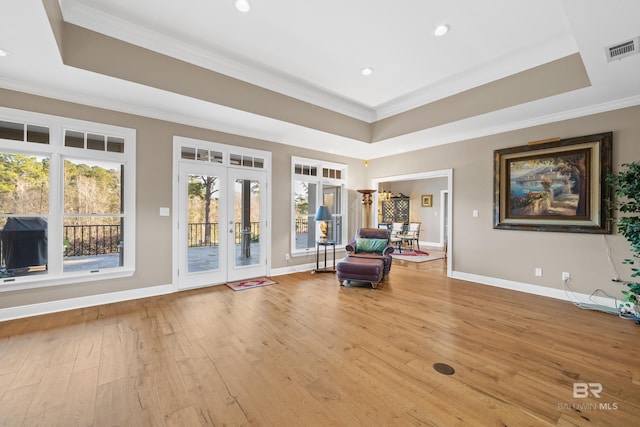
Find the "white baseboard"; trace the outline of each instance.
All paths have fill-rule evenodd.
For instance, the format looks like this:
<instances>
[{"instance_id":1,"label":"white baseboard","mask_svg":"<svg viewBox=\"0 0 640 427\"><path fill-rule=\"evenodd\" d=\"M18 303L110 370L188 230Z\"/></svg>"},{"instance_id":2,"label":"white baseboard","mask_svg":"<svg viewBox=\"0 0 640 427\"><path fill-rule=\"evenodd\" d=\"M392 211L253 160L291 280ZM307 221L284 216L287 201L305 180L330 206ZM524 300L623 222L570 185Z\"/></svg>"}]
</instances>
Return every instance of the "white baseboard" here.
<instances>
[{"instance_id":1,"label":"white baseboard","mask_svg":"<svg viewBox=\"0 0 640 427\"><path fill-rule=\"evenodd\" d=\"M445 245L441 242L426 242L420 241L419 243L421 247L428 247L443 248L444 246Z\"/></svg>"},{"instance_id":2,"label":"white baseboard","mask_svg":"<svg viewBox=\"0 0 640 427\"><path fill-rule=\"evenodd\" d=\"M15 319L87 307L168 294L177 291L173 285L169 284L89 296L20 306L0 309L0 322ZM596 304L611 308L617 308L619 300L602 296L593 296L559 289L467 273L454 271L451 277L457 279L551 298L588 304ZM270 270L270 276L275 276L299 272L310 272L316 267L315 263L310 263L288 267L279 268Z\"/></svg>"},{"instance_id":3,"label":"white baseboard","mask_svg":"<svg viewBox=\"0 0 640 427\"><path fill-rule=\"evenodd\" d=\"M68 299L20 306L0 309L0 321L4 321L21 318L75 309L136 299L173 293L175 289L173 285L160 285L155 286L115 292Z\"/></svg>"},{"instance_id":4,"label":"white baseboard","mask_svg":"<svg viewBox=\"0 0 640 427\"><path fill-rule=\"evenodd\" d=\"M175 286L168 284L115 292L46 302L0 309L0 322L16 319L82 308L143 298L168 294L177 292ZM315 263L294 266L270 270L270 276L274 276L300 272L311 271L316 267Z\"/></svg>"},{"instance_id":5,"label":"white baseboard","mask_svg":"<svg viewBox=\"0 0 640 427\"><path fill-rule=\"evenodd\" d=\"M314 270L316 267L316 263L309 263L307 264L302 264L288 267L284 267L273 269L271 269L269 275L271 276L275 276L289 274L299 272L305 272ZM340 260L336 260L336 264L337 262Z\"/></svg>"},{"instance_id":6,"label":"white baseboard","mask_svg":"<svg viewBox=\"0 0 640 427\"><path fill-rule=\"evenodd\" d=\"M597 305L601 305L610 308L617 309L620 301L606 296L593 296L562 289L553 288L525 283L490 277L455 271L453 271L451 277L458 279L487 285L536 295L578 303Z\"/></svg>"}]
</instances>

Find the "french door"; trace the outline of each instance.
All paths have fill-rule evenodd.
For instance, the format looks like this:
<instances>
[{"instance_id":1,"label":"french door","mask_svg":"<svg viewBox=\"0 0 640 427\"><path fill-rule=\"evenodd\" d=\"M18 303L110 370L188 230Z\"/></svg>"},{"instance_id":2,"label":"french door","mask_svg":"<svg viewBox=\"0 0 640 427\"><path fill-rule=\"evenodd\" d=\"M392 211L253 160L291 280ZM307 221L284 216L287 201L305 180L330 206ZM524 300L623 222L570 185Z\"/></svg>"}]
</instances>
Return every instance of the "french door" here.
<instances>
[{"instance_id":1,"label":"french door","mask_svg":"<svg viewBox=\"0 0 640 427\"><path fill-rule=\"evenodd\" d=\"M232 169L228 170L228 187L229 203L227 211L228 234L227 245L228 255L227 262L228 280L232 281L266 275L266 254L264 240L266 225L266 172L254 170Z\"/></svg>"},{"instance_id":2,"label":"french door","mask_svg":"<svg viewBox=\"0 0 640 427\"><path fill-rule=\"evenodd\" d=\"M225 226L227 213L226 204L226 167L209 164L202 164L180 163L178 180L179 188L178 252L179 256L178 285L181 289L204 286L209 284L220 283L226 281L227 249L227 241L228 237Z\"/></svg>"},{"instance_id":3,"label":"french door","mask_svg":"<svg viewBox=\"0 0 640 427\"><path fill-rule=\"evenodd\" d=\"M178 160L177 249L178 266L177 273L177 285L179 289L185 289L213 285L267 275L267 241L269 234L267 230L267 172L263 170L231 166L218 163L187 160Z\"/></svg>"}]
</instances>

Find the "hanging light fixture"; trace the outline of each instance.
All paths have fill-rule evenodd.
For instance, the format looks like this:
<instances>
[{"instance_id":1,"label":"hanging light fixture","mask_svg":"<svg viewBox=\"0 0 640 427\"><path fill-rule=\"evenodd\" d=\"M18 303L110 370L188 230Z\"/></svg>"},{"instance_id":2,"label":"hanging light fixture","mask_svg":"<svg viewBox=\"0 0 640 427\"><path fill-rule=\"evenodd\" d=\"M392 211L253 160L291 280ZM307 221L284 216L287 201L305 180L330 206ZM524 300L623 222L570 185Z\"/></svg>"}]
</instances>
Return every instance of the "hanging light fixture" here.
<instances>
[{"instance_id":1,"label":"hanging light fixture","mask_svg":"<svg viewBox=\"0 0 640 427\"><path fill-rule=\"evenodd\" d=\"M391 192L386 190L385 191L383 187L382 189L379 193L379 195L378 197L380 201L389 201L391 197Z\"/></svg>"}]
</instances>

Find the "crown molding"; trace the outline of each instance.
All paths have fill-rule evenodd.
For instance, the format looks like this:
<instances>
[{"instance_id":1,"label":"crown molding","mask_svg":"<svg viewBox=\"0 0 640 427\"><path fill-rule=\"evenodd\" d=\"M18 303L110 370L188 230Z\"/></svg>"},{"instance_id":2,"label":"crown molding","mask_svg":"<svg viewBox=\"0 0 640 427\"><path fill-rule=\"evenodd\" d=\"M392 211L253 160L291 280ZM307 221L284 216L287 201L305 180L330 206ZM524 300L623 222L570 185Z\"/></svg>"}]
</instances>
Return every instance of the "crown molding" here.
<instances>
[{"instance_id":1,"label":"crown molding","mask_svg":"<svg viewBox=\"0 0 640 427\"><path fill-rule=\"evenodd\" d=\"M377 142L367 151L366 159L380 158L468 140L490 136L582 117L608 112L640 105L640 94L627 98L603 102L579 108L568 108L546 114L540 114L524 119L509 119L505 116L520 117L530 115L535 103L539 111L545 110L552 111L546 103L550 100L542 100L531 103L454 122ZM499 124L492 125L487 123L492 121Z\"/></svg>"},{"instance_id":2,"label":"crown molding","mask_svg":"<svg viewBox=\"0 0 640 427\"><path fill-rule=\"evenodd\" d=\"M544 43L528 46L515 53L479 67L462 71L443 80L374 107L368 106L319 87L313 83L282 72L220 48L214 50L181 41L169 34L161 33L112 15L85 4L67 1L62 7L63 18L66 22L196 65L278 93L370 123L402 113L418 107L537 66L578 52L577 43L569 31L550 34Z\"/></svg>"},{"instance_id":3,"label":"crown molding","mask_svg":"<svg viewBox=\"0 0 640 427\"><path fill-rule=\"evenodd\" d=\"M474 68L461 71L456 74L380 105L376 106L377 120L381 120L468 90L491 82L496 81L579 52L578 47L571 33L565 32L549 36L545 43L529 46L521 49L519 53L503 57L495 61Z\"/></svg>"},{"instance_id":4,"label":"crown molding","mask_svg":"<svg viewBox=\"0 0 640 427\"><path fill-rule=\"evenodd\" d=\"M88 97L87 93L69 91L65 88L57 88L20 81L0 78L0 88L77 104L102 109L199 128L302 148L359 159L364 156L372 144L278 120L194 99L171 93L167 96L185 98L194 103L190 110L206 111L206 117L197 117L185 109L170 111L141 105L131 102L102 97L94 94ZM160 102L156 105L175 105L170 102L164 103Z\"/></svg>"},{"instance_id":5,"label":"crown molding","mask_svg":"<svg viewBox=\"0 0 640 427\"><path fill-rule=\"evenodd\" d=\"M103 12L87 5L75 3L61 11L66 22L160 53L263 88L370 123L376 120L377 114L373 108L322 89L311 83L239 56L227 51L206 49L187 43L182 42L175 38Z\"/></svg>"},{"instance_id":6,"label":"crown molding","mask_svg":"<svg viewBox=\"0 0 640 427\"><path fill-rule=\"evenodd\" d=\"M316 130L197 100L186 97L192 105L181 110L170 111L141 105L131 102L70 91L66 88L56 88L18 80L0 79L0 87L11 90L108 110L221 132L360 159L373 159L486 136L582 117L640 105L640 95L600 103L577 108L568 108L558 111L544 106L552 100L546 99L431 128L373 143L362 142ZM552 111L547 114L540 114L524 119L509 119L509 117L525 117L532 108L541 111ZM207 111L207 118L189 114L189 108L193 111ZM174 103L159 102L155 105L174 105ZM559 96L579 96L576 92ZM175 94L165 94L171 97L185 97ZM482 125L488 121L499 124L492 125ZM583 90L590 91L592 87Z\"/></svg>"}]
</instances>

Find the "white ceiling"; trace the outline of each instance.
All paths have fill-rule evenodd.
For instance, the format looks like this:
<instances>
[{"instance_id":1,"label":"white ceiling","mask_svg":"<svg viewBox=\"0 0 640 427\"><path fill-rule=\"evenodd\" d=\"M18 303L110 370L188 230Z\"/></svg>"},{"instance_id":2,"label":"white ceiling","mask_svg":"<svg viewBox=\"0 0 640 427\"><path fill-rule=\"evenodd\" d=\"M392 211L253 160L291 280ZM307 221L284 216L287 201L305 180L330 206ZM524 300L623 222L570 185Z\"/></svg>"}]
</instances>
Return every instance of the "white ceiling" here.
<instances>
[{"instance_id":1,"label":"white ceiling","mask_svg":"<svg viewBox=\"0 0 640 427\"><path fill-rule=\"evenodd\" d=\"M1 0L3 23L0 27L0 48L10 53L0 60L0 87L17 90L294 145L337 152L359 158L370 158L627 106L640 104L640 54L607 64L603 48L639 35L640 2L633 0L494 0L481 2L476 0L437 1L429 0L326 0L320 1L250 0L252 11L240 14L234 7L234 0L60 0L65 21L312 103L370 123L540 65L579 52L593 86L370 144L369 144L102 75L63 65L41 0ZM440 39L432 35L435 25L448 23L452 30ZM365 78L359 72L364 67L373 67L374 74Z\"/></svg>"}]
</instances>

